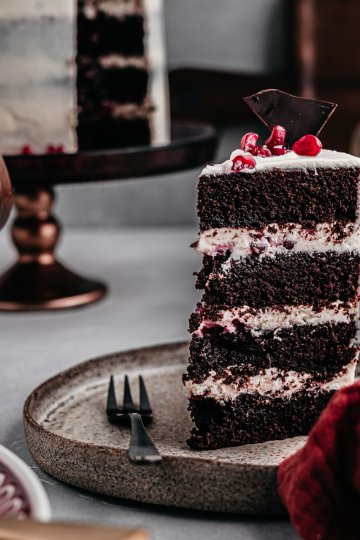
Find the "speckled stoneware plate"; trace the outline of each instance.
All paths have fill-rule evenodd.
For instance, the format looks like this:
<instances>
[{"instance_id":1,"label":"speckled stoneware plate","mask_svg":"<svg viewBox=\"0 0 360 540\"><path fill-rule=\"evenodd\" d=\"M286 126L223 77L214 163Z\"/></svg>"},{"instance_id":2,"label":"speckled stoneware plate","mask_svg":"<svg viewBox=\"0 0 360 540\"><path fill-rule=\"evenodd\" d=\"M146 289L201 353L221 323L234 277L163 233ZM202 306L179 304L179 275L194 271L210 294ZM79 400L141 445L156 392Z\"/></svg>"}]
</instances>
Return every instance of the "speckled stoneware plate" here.
<instances>
[{"instance_id":1,"label":"speckled stoneware plate","mask_svg":"<svg viewBox=\"0 0 360 540\"><path fill-rule=\"evenodd\" d=\"M276 492L276 475L278 463L303 446L303 437L211 451L198 452L189 449L186 443L192 424L187 412L187 402L181 381L188 355L188 344L181 343L164 345L115 354L91 360L62 373L44 383L31 394L25 404L24 417L27 442L34 459L43 470L64 482L98 493L137 501L202 510L258 514L282 514L284 510ZM127 429L108 425L105 413L108 382L110 373L116 375L117 396L122 396L122 379L126 372L130 377L134 396L137 396L137 377L140 372L144 376L156 418L149 431L163 457L161 466L137 466L129 463L127 455L129 433Z\"/></svg>"}]
</instances>

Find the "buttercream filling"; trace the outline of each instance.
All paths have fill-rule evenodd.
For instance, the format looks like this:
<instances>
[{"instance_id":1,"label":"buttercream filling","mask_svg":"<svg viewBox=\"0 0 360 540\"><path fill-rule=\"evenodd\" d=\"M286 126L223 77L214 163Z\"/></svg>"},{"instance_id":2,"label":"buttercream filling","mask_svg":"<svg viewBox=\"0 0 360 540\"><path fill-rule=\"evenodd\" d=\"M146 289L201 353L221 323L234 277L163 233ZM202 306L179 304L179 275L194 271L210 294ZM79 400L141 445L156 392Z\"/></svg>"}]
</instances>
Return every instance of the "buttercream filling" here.
<instances>
[{"instance_id":1,"label":"buttercream filling","mask_svg":"<svg viewBox=\"0 0 360 540\"><path fill-rule=\"evenodd\" d=\"M270 398L287 398L302 390L306 390L314 392L319 391L332 391L337 390L354 382L356 366L358 357L358 352L355 359L351 362L339 373L330 381L322 382L316 381L310 373L302 373L291 370L287 371L276 368L269 368L261 370L258 374L245 379L241 378L229 383L225 383L225 378L218 378L215 371L210 371L208 376L202 383L196 383L190 380L185 382L185 386L190 396L202 396L212 398L218 401L232 401L242 394L256 394ZM230 375L231 372L231 366L227 370Z\"/></svg>"},{"instance_id":2,"label":"buttercream filling","mask_svg":"<svg viewBox=\"0 0 360 540\"><path fill-rule=\"evenodd\" d=\"M196 251L212 257L230 252L230 258L235 259L252 255L257 255L261 258L265 256L272 257L278 254L290 254L296 252L325 252L329 250L339 252L351 251L360 252L360 224L357 220L356 223L349 223L345 226L337 223L322 223L311 229L303 227L299 224L292 223L281 225L274 223L268 225L261 230L240 228L219 228L206 230L201 233L195 247Z\"/></svg>"},{"instance_id":3,"label":"buttercream filling","mask_svg":"<svg viewBox=\"0 0 360 540\"><path fill-rule=\"evenodd\" d=\"M255 337L262 335L265 331L275 331L274 334L283 329L290 328L296 325L318 325L328 323L349 323L353 321L357 312L357 303L345 303L337 301L319 310L315 310L312 305L283 306L279 309L275 308L271 308L255 309L248 306L243 306L219 311L219 315L216 320L206 319L202 320L198 328L194 333L199 336L203 337L207 330L216 327L221 328L224 333L235 333L241 324Z\"/></svg>"},{"instance_id":4,"label":"buttercream filling","mask_svg":"<svg viewBox=\"0 0 360 540\"><path fill-rule=\"evenodd\" d=\"M134 56L126 57L122 55L118 54L112 54L108 55L99 57L99 63L103 69L108 69L119 68L119 69L131 67L145 70L149 68L148 63L145 57L138 57Z\"/></svg>"},{"instance_id":5,"label":"buttercream filling","mask_svg":"<svg viewBox=\"0 0 360 540\"><path fill-rule=\"evenodd\" d=\"M117 0L85 0L83 8L83 12L86 18L93 19L96 17L98 12L102 12L113 17L120 18L137 15L139 16L143 15L144 11L141 0L129 0L126 2L120 2Z\"/></svg>"},{"instance_id":6,"label":"buttercream filling","mask_svg":"<svg viewBox=\"0 0 360 540\"><path fill-rule=\"evenodd\" d=\"M316 169L325 168L337 169L338 168L360 167L360 158L345 153L324 149L316 156L301 156L292 151L280 156L263 157L261 156L253 156L256 164L254 168L250 169L243 169L240 173L249 174L274 169L274 168L304 170L304 171L311 170L316 171ZM232 160L236 157L245 153L239 149L231 153L230 159L220 164L208 165L202 171L201 176L212 176L228 174L232 173Z\"/></svg>"}]
</instances>

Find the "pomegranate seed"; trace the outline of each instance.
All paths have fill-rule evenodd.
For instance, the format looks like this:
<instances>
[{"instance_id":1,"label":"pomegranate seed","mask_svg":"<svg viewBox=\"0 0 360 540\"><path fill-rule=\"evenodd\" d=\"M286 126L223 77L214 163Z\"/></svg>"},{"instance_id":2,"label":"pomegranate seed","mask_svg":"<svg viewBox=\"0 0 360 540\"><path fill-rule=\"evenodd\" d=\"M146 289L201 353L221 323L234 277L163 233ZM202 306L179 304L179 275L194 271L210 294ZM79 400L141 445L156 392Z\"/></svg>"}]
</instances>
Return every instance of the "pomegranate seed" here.
<instances>
[{"instance_id":1,"label":"pomegranate seed","mask_svg":"<svg viewBox=\"0 0 360 540\"><path fill-rule=\"evenodd\" d=\"M57 146L53 145L49 145L47 148L47 153L51 154L64 153L64 146L62 145Z\"/></svg>"},{"instance_id":2,"label":"pomegranate seed","mask_svg":"<svg viewBox=\"0 0 360 540\"><path fill-rule=\"evenodd\" d=\"M270 149L271 150L275 147L282 147L285 145L286 131L283 127L279 125L275 125L270 136L266 141L265 143Z\"/></svg>"},{"instance_id":3,"label":"pomegranate seed","mask_svg":"<svg viewBox=\"0 0 360 540\"><path fill-rule=\"evenodd\" d=\"M240 155L235 157L232 161L232 171L236 172L240 171L244 169L250 169L255 168L256 164L256 163L254 159L251 155Z\"/></svg>"},{"instance_id":4,"label":"pomegranate seed","mask_svg":"<svg viewBox=\"0 0 360 540\"><path fill-rule=\"evenodd\" d=\"M271 157L272 155L272 154L268 147L265 145L261 146L255 146L252 153L254 155L258 155L264 157Z\"/></svg>"},{"instance_id":5,"label":"pomegranate seed","mask_svg":"<svg viewBox=\"0 0 360 540\"><path fill-rule=\"evenodd\" d=\"M34 153L32 147L29 145L24 145L21 151L22 154L25 155L32 155Z\"/></svg>"},{"instance_id":6,"label":"pomegranate seed","mask_svg":"<svg viewBox=\"0 0 360 540\"><path fill-rule=\"evenodd\" d=\"M315 136L311 134L307 134L302 137L294 143L293 148L292 146L293 151L299 155L308 156L315 156L319 154L322 148L322 144L320 140Z\"/></svg>"},{"instance_id":7,"label":"pomegranate seed","mask_svg":"<svg viewBox=\"0 0 360 540\"><path fill-rule=\"evenodd\" d=\"M287 152L284 146L274 146L272 149L272 155L274 155L278 156L283 155Z\"/></svg>"},{"instance_id":8,"label":"pomegranate seed","mask_svg":"<svg viewBox=\"0 0 360 540\"><path fill-rule=\"evenodd\" d=\"M258 134L251 132L245 134L242 138L240 142L240 149L246 151L244 152L248 152L252 153L252 149L256 146L256 143L258 139Z\"/></svg>"}]
</instances>

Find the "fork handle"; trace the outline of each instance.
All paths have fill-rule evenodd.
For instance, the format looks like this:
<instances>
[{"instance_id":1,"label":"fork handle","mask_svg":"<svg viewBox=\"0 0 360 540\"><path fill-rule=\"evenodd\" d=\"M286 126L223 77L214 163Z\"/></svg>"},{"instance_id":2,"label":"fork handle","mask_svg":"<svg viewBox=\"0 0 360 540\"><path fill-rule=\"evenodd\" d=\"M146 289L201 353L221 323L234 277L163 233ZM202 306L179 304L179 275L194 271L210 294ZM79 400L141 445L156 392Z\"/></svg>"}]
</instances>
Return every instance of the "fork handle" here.
<instances>
[{"instance_id":1,"label":"fork handle","mask_svg":"<svg viewBox=\"0 0 360 540\"><path fill-rule=\"evenodd\" d=\"M140 414L136 413L130 413L129 415L131 423L131 433L130 444L128 453L130 461L135 464L159 464L162 460L162 458L147 432L146 431Z\"/></svg>"}]
</instances>

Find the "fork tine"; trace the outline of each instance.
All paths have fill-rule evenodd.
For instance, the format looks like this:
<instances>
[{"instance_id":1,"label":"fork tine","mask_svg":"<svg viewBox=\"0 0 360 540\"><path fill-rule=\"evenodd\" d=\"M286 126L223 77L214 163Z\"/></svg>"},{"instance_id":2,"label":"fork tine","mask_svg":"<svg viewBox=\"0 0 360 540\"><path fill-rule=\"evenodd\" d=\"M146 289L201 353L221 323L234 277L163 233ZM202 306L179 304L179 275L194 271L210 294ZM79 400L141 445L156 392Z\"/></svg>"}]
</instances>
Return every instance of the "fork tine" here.
<instances>
[{"instance_id":1,"label":"fork tine","mask_svg":"<svg viewBox=\"0 0 360 540\"><path fill-rule=\"evenodd\" d=\"M114 379L113 375L111 375L108 389L107 404L107 412L112 412L117 410L117 404L115 390Z\"/></svg>"},{"instance_id":2,"label":"fork tine","mask_svg":"<svg viewBox=\"0 0 360 540\"><path fill-rule=\"evenodd\" d=\"M152 410L149 399L144 381L142 376L140 374L139 378L140 398L140 413L143 414L151 414Z\"/></svg>"},{"instance_id":3,"label":"fork tine","mask_svg":"<svg viewBox=\"0 0 360 540\"><path fill-rule=\"evenodd\" d=\"M124 383L124 387L123 408L123 412L135 412L135 408L131 393L128 377L129 376L125 375Z\"/></svg>"}]
</instances>

